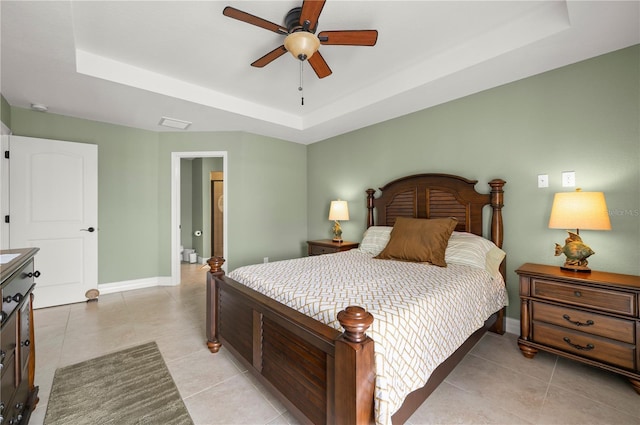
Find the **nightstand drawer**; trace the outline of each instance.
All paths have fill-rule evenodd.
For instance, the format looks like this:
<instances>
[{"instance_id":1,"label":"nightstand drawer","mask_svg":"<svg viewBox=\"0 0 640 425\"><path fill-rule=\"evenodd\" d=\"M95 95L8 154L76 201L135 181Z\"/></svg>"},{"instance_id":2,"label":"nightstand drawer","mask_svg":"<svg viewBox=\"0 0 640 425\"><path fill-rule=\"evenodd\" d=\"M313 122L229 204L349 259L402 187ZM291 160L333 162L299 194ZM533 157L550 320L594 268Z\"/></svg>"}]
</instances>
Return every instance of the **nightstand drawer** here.
<instances>
[{"instance_id":1,"label":"nightstand drawer","mask_svg":"<svg viewBox=\"0 0 640 425\"><path fill-rule=\"evenodd\" d=\"M554 347L563 351L603 362L630 370L635 370L635 346L633 345L575 331L539 322L533 321L533 340L538 343Z\"/></svg>"},{"instance_id":2,"label":"nightstand drawer","mask_svg":"<svg viewBox=\"0 0 640 425\"><path fill-rule=\"evenodd\" d=\"M334 253L345 251L358 248L359 243L355 242L344 241L340 242L335 242L329 239L323 240L307 241L308 247L308 255L310 256Z\"/></svg>"},{"instance_id":3,"label":"nightstand drawer","mask_svg":"<svg viewBox=\"0 0 640 425\"><path fill-rule=\"evenodd\" d=\"M314 245L309 245L309 255L319 255L338 252L336 248Z\"/></svg>"},{"instance_id":4,"label":"nightstand drawer","mask_svg":"<svg viewBox=\"0 0 640 425\"><path fill-rule=\"evenodd\" d=\"M635 342L635 323L632 321L574 309L563 306L558 306L537 302L532 302L532 308L533 320L544 322L575 330L608 338L632 344Z\"/></svg>"},{"instance_id":5,"label":"nightstand drawer","mask_svg":"<svg viewBox=\"0 0 640 425\"><path fill-rule=\"evenodd\" d=\"M536 297L560 302L564 302L589 308L593 308L616 313L633 316L637 315L636 308L637 304L636 299L637 294L591 287L576 284L562 283L538 279L533 279L532 284L532 295Z\"/></svg>"}]
</instances>

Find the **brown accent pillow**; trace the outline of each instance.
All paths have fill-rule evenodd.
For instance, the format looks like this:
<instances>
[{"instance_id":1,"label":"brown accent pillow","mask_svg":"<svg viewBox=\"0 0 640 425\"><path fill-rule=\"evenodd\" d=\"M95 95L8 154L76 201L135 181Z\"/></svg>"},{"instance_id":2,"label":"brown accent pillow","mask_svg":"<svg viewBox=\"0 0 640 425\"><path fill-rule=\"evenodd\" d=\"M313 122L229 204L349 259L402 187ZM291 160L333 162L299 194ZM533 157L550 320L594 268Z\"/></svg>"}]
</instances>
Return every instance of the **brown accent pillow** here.
<instances>
[{"instance_id":1,"label":"brown accent pillow","mask_svg":"<svg viewBox=\"0 0 640 425\"><path fill-rule=\"evenodd\" d=\"M389 242L381 253L374 258L383 259L389 259L413 262L427 262L442 267L446 267L445 254L449 239L457 224L456 218L421 219L398 217L392 229Z\"/></svg>"}]
</instances>

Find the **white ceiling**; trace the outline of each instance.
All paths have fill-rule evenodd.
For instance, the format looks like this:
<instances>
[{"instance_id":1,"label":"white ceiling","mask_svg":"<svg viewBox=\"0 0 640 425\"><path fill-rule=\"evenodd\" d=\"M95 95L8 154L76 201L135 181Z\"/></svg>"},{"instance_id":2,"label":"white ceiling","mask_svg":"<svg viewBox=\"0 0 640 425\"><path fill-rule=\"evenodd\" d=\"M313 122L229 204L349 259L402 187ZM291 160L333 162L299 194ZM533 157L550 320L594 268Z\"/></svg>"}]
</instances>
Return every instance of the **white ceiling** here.
<instances>
[{"instance_id":1,"label":"white ceiling","mask_svg":"<svg viewBox=\"0 0 640 425\"><path fill-rule=\"evenodd\" d=\"M318 30L378 29L378 41L375 47L321 46L320 51L334 73L320 81L306 62L303 67L304 107L299 93L300 63L288 53L263 68L250 67L250 63L283 43L283 36L221 15L224 7L228 5L281 25L288 10L301 5L301 1L13 1L1 0L1 92L12 106L28 108L32 103L43 103L54 113L158 131L176 131L157 126L162 116L194 122L187 131L244 131L308 144L595 56L640 43L640 1L361 1L327 0L319 20Z\"/></svg>"}]
</instances>

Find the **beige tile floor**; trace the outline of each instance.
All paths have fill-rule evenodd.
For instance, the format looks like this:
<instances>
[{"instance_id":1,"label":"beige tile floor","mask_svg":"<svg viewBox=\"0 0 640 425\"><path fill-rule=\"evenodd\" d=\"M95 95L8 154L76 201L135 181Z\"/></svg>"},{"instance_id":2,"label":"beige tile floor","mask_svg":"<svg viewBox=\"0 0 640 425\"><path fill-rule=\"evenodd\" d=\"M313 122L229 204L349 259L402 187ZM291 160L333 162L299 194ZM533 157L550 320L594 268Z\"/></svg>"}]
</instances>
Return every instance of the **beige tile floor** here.
<instances>
[{"instance_id":1,"label":"beige tile floor","mask_svg":"<svg viewBox=\"0 0 640 425\"><path fill-rule=\"evenodd\" d=\"M31 419L31 424L42 425L55 369L152 340L156 341L177 386L196 425L217 424L288 424L295 423L281 404L262 388L223 348L219 354L213 356L204 345L204 287L205 273L196 265L183 264L182 285L178 287L157 287L100 296L98 302L76 304L35 311L36 349L36 383L40 388L40 402ZM516 347L516 335L487 334L410 419L411 424L640 424L640 396L634 392L626 380L618 376L540 352L534 360L525 359Z\"/></svg>"}]
</instances>

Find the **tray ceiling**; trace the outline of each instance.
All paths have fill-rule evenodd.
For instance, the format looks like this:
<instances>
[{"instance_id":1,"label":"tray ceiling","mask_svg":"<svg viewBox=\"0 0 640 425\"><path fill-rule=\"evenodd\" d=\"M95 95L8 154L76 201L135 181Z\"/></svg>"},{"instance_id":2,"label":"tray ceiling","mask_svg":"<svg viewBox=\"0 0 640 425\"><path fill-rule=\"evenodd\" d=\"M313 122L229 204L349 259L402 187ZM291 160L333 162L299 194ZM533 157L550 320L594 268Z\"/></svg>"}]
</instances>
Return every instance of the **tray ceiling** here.
<instances>
[{"instance_id":1,"label":"tray ceiling","mask_svg":"<svg viewBox=\"0 0 640 425\"><path fill-rule=\"evenodd\" d=\"M348 29L378 29L378 41L375 47L321 46L320 50L334 73L320 81L306 62L303 66L304 107L301 103L299 62L287 53L264 68L251 68L250 63L283 43L283 36L222 16L222 9L228 5L282 25L286 12L302 3L298 1L71 1L1 1L1 92L11 105L28 108L33 102L48 105L49 112L157 131L176 131L157 125L163 116L193 122L187 131L244 131L306 144L311 143L605 53L640 43L640 7L637 1L357 1L327 0L317 30Z\"/></svg>"}]
</instances>

